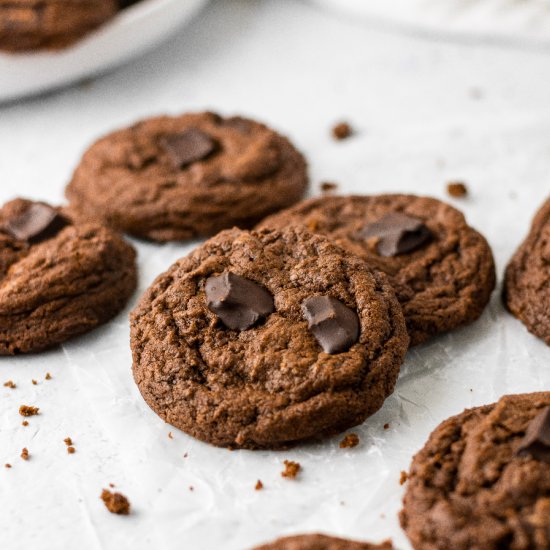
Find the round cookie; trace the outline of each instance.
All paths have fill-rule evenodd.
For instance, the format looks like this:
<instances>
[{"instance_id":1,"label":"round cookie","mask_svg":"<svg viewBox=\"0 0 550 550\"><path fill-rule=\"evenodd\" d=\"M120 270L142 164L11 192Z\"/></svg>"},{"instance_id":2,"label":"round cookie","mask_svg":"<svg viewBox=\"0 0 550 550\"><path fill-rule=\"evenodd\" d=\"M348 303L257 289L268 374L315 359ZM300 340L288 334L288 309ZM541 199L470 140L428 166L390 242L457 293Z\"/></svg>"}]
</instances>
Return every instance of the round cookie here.
<instances>
[{"instance_id":1,"label":"round cookie","mask_svg":"<svg viewBox=\"0 0 550 550\"><path fill-rule=\"evenodd\" d=\"M387 541L380 544L373 544L332 537L318 534L312 534L308 535L303 535L281 538L271 543L257 547L253 550L393 550L391 542Z\"/></svg>"},{"instance_id":2,"label":"round cookie","mask_svg":"<svg viewBox=\"0 0 550 550\"><path fill-rule=\"evenodd\" d=\"M529 235L516 252L508 265L505 273L503 299L506 306L513 315L523 322L529 331L550 345L550 289L548 285L550 278L550 198L545 203L538 212L533 221Z\"/></svg>"},{"instance_id":3,"label":"round cookie","mask_svg":"<svg viewBox=\"0 0 550 550\"><path fill-rule=\"evenodd\" d=\"M414 458L408 478L408 485L401 514L401 523L415 549L430 550L449 548L456 550L491 550L504 549L547 550L550 546L550 392L505 396L492 405L470 409L443 422L431 435L426 445Z\"/></svg>"},{"instance_id":4,"label":"round cookie","mask_svg":"<svg viewBox=\"0 0 550 550\"><path fill-rule=\"evenodd\" d=\"M146 402L165 421L198 438L218 446L237 448L277 448L306 438L328 436L358 424L377 411L392 392L409 343L401 309L384 275L370 271L360 258L347 254L324 238L302 230L249 232L233 229L222 232L179 261L155 280L131 315L131 342L134 378Z\"/></svg>"},{"instance_id":5,"label":"round cookie","mask_svg":"<svg viewBox=\"0 0 550 550\"><path fill-rule=\"evenodd\" d=\"M4 205L0 210L0 355L38 351L60 343L106 322L120 311L136 287L135 253L132 247L116 234L105 227L89 224L75 225L59 210L40 202L17 199Z\"/></svg>"},{"instance_id":6,"label":"round cookie","mask_svg":"<svg viewBox=\"0 0 550 550\"><path fill-rule=\"evenodd\" d=\"M0 0L0 50L17 51L64 48L78 41L84 36L114 16L118 10L117 0Z\"/></svg>"},{"instance_id":7,"label":"round cookie","mask_svg":"<svg viewBox=\"0 0 550 550\"><path fill-rule=\"evenodd\" d=\"M463 214L449 205L432 198L396 194L372 196L325 196L304 201L261 222L258 227L279 229L293 225L300 225L328 237L335 243L365 259L371 266L384 272L388 275L403 309L412 346L421 343L440 333L471 322L478 318L487 304L495 285L495 269L492 253L486 240L466 223Z\"/></svg>"},{"instance_id":8,"label":"round cookie","mask_svg":"<svg viewBox=\"0 0 550 550\"><path fill-rule=\"evenodd\" d=\"M262 124L240 117L223 118L211 112L148 119L129 128L115 132L99 140L85 153L65 193L78 216L95 219L138 237L159 241L184 240L199 236L207 236L234 226L249 228L266 215L293 204L302 197L308 182L305 160L289 141Z\"/></svg>"}]
</instances>

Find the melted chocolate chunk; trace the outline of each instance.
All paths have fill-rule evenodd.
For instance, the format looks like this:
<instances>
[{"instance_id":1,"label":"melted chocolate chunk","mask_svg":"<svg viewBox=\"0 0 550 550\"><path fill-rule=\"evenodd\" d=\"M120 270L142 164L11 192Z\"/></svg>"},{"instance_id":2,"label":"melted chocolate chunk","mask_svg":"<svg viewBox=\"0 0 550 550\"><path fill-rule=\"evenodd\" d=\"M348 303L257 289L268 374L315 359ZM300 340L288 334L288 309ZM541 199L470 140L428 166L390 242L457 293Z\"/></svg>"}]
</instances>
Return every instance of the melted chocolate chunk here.
<instances>
[{"instance_id":1,"label":"melted chocolate chunk","mask_svg":"<svg viewBox=\"0 0 550 550\"><path fill-rule=\"evenodd\" d=\"M196 128L192 128L181 133L167 136L161 140L161 145L169 157L175 169L181 169L193 163L204 159L214 152L218 147L217 141L207 134Z\"/></svg>"},{"instance_id":2,"label":"melted chocolate chunk","mask_svg":"<svg viewBox=\"0 0 550 550\"><path fill-rule=\"evenodd\" d=\"M48 205L37 202L29 204L26 210L17 216L8 220L4 225L4 229L15 239L33 244L52 238L68 224L68 221L53 208Z\"/></svg>"},{"instance_id":3,"label":"melted chocolate chunk","mask_svg":"<svg viewBox=\"0 0 550 550\"><path fill-rule=\"evenodd\" d=\"M205 290L208 308L218 316L227 328L241 331L249 329L259 321L274 311L274 304L272 295L264 288L256 283L231 272L225 272L221 275L209 277L206 281Z\"/></svg>"},{"instance_id":4,"label":"melted chocolate chunk","mask_svg":"<svg viewBox=\"0 0 550 550\"><path fill-rule=\"evenodd\" d=\"M530 455L537 460L550 463L550 407L547 407L532 420L528 426L525 436L522 440L516 452L518 456Z\"/></svg>"},{"instance_id":5,"label":"melted chocolate chunk","mask_svg":"<svg viewBox=\"0 0 550 550\"><path fill-rule=\"evenodd\" d=\"M326 353L334 354L346 351L358 341L360 329L359 319L356 313L338 300L329 296L313 296L303 301L302 309L310 330Z\"/></svg>"},{"instance_id":6,"label":"melted chocolate chunk","mask_svg":"<svg viewBox=\"0 0 550 550\"><path fill-rule=\"evenodd\" d=\"M409 253L419 248L431 240L432 234L425 224L420 220L400 212L394 212L385 215L379 221L368 224L357 234L357 237L367 240L377 238L378 240L376 247L378 253L382 256L389 257Z\"/></svg>"}]
</instances>

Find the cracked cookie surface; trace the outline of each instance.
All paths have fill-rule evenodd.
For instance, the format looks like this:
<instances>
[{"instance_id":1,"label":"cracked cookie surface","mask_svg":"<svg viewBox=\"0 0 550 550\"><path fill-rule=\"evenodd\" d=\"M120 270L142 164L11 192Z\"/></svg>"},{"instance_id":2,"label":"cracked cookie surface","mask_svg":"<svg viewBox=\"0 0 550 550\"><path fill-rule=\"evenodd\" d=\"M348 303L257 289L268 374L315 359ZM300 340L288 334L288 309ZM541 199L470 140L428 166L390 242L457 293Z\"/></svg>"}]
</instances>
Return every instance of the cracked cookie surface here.
<instances>
[{"instance_id":1,"label":"cracked cookie surface","mask_svg":"<svg viewBox=\"0 0 550 550\"><path fill-rule=\"evenodd\" d=\"M280 538L273 542L258 547L253 550L393 550L392 542L384 542L380 544L374 544L333 537L317 534L310 534Z\"/></svg>"}]
</instances>

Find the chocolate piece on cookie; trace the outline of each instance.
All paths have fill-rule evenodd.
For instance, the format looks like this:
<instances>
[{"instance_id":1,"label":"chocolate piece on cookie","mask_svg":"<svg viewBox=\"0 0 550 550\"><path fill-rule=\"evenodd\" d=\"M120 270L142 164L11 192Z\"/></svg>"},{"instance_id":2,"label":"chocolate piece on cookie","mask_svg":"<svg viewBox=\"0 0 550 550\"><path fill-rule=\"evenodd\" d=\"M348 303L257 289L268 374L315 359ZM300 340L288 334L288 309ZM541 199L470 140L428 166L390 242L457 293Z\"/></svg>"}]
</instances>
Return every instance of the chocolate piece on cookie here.
<instances>
[{"instance_id":1,"label":"chocolate piece on cookie","mask_svg":"<svg viewBox=\"0 0 550 550\"><path fill-rule=\"evenodd\" d=\"M550 408L550 391L530 394L505 396L492 405L470 409L441 423L431 435L426 445L414 458L409 475L401 519L401 523L415 549L438 548L452 548L458 550L479 550L509 548L544 550L550 548L550 471L548 429L548 412Z\"/></svg>"},{"instance_id":2,"label":"chocolate piece on cookie","mask_svg":"<svg viewBox=\"0 0 550 550\"><path fill-rule=\"evenodd\" d=\"M220 233L177 262L154 282L131 315L131 339L134 378L144 398L153 410L167 422L198 438L218 446L249 448L275 448L312 437L332 435L362 422L377 410L393 390L408 343L402 311L384 275L370 270L363 260L347 253L324 238L302 230L248 232L232 229ZM315 297L323 298L319 310L311 311L311 301ZM321 335L312 332L310 324L319 328Z\"/></svg>"},{"instance_id":3,"label":"chocolate piece on cookie","mask_svg":"<svg viewBox=\"0 0 550 550\"><path fill-rule=\"evenodd\" d=\"M392 542L388 541L378 544L374 544L355 541L318 534L310 534L306 535L301 535L282 538L268 544L257 547L253 550L393 550Z\"/></svg>"},{"instance_id":4,"label":"chocolate piece on cookie","mask_svg":"<svg viewBox=\"0 0 550 550\"><path fill-rule=\"evenodd\" d=\"M77 217L95 220L139 237L159 241L182 240L214 234L222 229L234 227L248 228L269 214L293 204L303 196L308 184L306 164L302 156L287 139L260 123L240 117L223 118L213 113L200 113L171 117L159 117L146 120L126 129L115 132L99 140L85 154L65 192Z\"/></svg>"},{"instance_id":5,"label":"chocolate piece on cookie","mask_svg":"<svg viewBox=\"0 0 550 550\"><path fill-rule=\"evenodd\" d=\"M257 227L279 229L291 226L300 226L325 236L348 251L360 256L374 268L386 272L403 308L412 345L426 341L437 334L471 322L478 318L487 304L495 285L495 272L493 256L487 241L466 223L464 216L456 209L435 199L408 195L381 195L377 196L325 196L304 201L264 220Z\"/></svg>"},{"instance_id":6,"label":"chocolate piece on cookie","mask_svg":"<svg viewBox=\"0 0 550 550\"><path fill-rule=\"evenodd\" d=\"M137 275L134 249L109 229L94 224L77 225L60 210L43 203L17 199L0 208L0 355L38 351L62 342L73 336L86 332L107 321L120 311L135 288Z\"/></svg>"},{"instance_id":7,"label":"chocolate piece on cookie","mask_svg":"<svg viewBox=\"0 0 550 550\"><path fill-rule=\"evenodd\" d=\"M80 40L86 35L116 15L118 9L117 0L0 0L0 49L14 52L21 51L65 48Z\"/></svg>"},{"instance_id":8,"label":"chocolate piece on cookie","mask_svg":"<svg viewBox=\"0 0 550 550\"><path fill-rule=\"evenodd\" d=\"M550 199L548 199L535 216L528 236L518 249L510 261L506 269L504 281L503 298L505 305L511 313L521 321L531 333L542 339L546 344L550 346L550 287L548 283L550 279Z\"/></svg>"}]
</instances>

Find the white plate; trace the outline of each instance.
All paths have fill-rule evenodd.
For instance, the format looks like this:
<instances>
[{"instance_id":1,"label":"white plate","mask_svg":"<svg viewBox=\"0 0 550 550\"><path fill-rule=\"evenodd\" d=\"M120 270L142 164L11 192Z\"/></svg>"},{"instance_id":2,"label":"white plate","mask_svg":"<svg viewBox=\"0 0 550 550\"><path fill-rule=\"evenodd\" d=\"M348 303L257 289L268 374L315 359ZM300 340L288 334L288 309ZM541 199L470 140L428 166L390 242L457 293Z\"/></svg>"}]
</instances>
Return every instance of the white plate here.
<instances>
[{"instance_id":1,"label":"white plate","mask_svg":"<svg viewBox=\"0 0 550 550\"><path fill-rule=\"evenodd\" d=\"M122 11L112 20L69 49L54 52L44 51L35 53L15 54L0 53L0 101L14 99L64 85L111 68L124 62L155 46L165 39L194 14L208 0L144 0Z\"/></svg>"},{"instance_id":2,"label":"white plate","mask_svg":"<svg viewBox=\"0 0 550 550\"><path fill-rule=\"evenodd\" d=\"M314 0L317 4L350 13L354 15L363 16L408 26L423 31L442 33L453 33L465 37L481 38L488 40L510 41L517 44L550 44L550 0Z\"/></svg>"}]
</instances>

